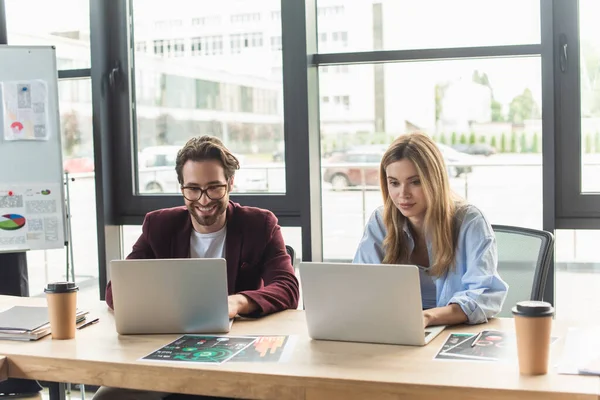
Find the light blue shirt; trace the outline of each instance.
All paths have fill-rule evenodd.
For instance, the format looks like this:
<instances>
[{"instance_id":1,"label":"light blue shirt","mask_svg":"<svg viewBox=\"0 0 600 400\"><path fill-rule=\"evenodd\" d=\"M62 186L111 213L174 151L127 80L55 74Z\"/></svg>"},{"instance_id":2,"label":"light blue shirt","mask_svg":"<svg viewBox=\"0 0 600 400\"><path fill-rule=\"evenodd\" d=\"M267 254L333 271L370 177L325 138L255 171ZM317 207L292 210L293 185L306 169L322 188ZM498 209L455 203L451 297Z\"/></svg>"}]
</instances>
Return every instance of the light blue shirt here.
<instances>
[{"instance_id":1,"label":"light blue shirt","mask_svg":"<svg viewBox=\"0 0 600 400\"><path fill-rule=\"evenodd\" d=\"M432 277L428 274L427 270L419 268L419 276L421 293L422 301L422 306L423 310L433 308L437 306L437 289L434 281Z\"/></svg>"},{"instance_id":2,"label":"light blue shirt","mask_svg":"<svg viewBox=\"0 0 600 400\"><path fill-rule=\"evenodd\" d=\"M439 278L433 278L435 284L437 305L441 307L454 303L458 304L468 317L468 324L486 323L489 318L499 313L506 298L508 286L500 277L497 271L498 260L496 239L491 226L479 209L471 205L467 205L465 209L462 223L459 230L454 269ZM381 264L384 257L383 241L386 235L386 231L383 219L383 205L373 212L367 224L353 261L354 263L373 264ZM410 254L414 248L414 240L406 224L403 231L407 236ZM429 259L433 261L431 243L428 239L427 246ZM426 300L422 292L424 306Z\"/></svg>"}]
</instances>

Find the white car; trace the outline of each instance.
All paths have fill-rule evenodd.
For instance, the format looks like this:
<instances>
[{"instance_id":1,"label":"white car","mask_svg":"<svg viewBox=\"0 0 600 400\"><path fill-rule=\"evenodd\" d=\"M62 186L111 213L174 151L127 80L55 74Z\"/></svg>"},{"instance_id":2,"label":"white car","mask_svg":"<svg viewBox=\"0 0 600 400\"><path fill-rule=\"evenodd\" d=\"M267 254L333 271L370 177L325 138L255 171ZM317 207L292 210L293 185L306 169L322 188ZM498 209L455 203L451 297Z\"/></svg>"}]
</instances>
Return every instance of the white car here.
<instances>
[{"instance_id":1,"label":"white car","mask_svg":"<svg viewBox=\"0 0 600 400\"><path fill-rule=\"evenodd\" d=\"M175 170L176 156L181 147L177 146L154 146L143 149L138 155L138 185L140 193L180 193L180 187ZM235 155L238 159L240 163L240 169L236 173L233 190L239 192L254 192L267 190L266 173L260 169L242 168L246 164L244 156L240 155Z\"/></svg>"}]
</instances>

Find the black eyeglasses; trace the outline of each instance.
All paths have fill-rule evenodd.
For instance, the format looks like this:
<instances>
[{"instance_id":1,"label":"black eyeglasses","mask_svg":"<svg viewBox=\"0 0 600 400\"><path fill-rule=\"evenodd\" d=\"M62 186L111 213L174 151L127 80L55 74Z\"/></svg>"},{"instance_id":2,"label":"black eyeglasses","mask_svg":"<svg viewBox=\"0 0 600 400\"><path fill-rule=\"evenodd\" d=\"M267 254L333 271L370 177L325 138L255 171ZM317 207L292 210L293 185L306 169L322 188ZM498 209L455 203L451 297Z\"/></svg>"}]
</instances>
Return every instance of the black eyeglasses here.
<instances>
[{"instance_id":1,"label":"black eyeglasses","mask_svg":"<svg viewBox=\"0 0 600 400\"><path fill-rule=\"evenodd\" d=\"M205 190L199 187L193 186L182 186L181 188L184 198L190 201L199 201L204 193L207 197L212 200L219 200L223 198L226 194L228 185L223 184L221 185L214 185L208 186Z\"/></svg>"}]
</instances>

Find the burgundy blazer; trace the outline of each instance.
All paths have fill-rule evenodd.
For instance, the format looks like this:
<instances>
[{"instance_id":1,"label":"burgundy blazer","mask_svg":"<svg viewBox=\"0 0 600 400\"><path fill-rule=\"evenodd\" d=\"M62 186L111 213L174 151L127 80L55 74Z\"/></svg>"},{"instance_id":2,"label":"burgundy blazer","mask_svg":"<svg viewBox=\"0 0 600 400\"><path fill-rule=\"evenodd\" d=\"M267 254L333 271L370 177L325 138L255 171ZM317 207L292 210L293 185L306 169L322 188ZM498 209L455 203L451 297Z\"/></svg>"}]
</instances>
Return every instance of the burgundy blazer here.
<instances>
[{"instance_id":1,"label":"burgundy blazer","mask_svg":"<svg viewBox=\"0 0 600 400\"><path fill-rule=\"evenodd\" d=\"M225 247L227 266L228 294L243 294L255 302L259 308L255 315L264 315L292 308L297 308L299 296L299 284L294 272L290 257L287 253L277 218L270 211L252 207L245 207L230 201L226 212L227 220L227 227ZM185 206L154 211L147 214L143 223L142 232L127 259L190 258L190 240L193 228L190 214ZM106 303L113 309L111 281L106 288Z\"/></svg>"}]
</instances>

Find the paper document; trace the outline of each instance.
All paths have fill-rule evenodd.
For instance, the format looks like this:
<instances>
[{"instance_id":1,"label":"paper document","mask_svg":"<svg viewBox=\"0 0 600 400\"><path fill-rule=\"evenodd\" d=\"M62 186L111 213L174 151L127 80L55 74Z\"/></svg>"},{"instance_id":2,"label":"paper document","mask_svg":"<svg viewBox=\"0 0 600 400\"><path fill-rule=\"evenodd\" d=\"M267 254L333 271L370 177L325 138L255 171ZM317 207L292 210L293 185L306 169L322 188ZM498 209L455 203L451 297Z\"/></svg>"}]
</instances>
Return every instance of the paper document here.
<instances>
[{"instance_id":1,"label":"paper document","mask_svg":"<svg viewBox=\"0 0 600 400\"><path fill-rule=\"evenodd\" d=\"M228 360L252 344L256 338L244 337L185 335L142 358L142 360L163 361L179 361L195 363L199 363L220 364Z\"/></svg>"},{"instance_id":2,"label":"paper document","mask_svg":"<svg viewBox=\"0 0 600 400\"><path fill-rule=\"evenodd\" d=\"M600 375L600 342L597 340L600 334L600 327L592 328L570 328L567 333L563 350L561 360L558 366L558 372L564 374L585 374Z\"/></svg>"},{"instance_id":3,"label":"paper document","mask_svg":"<svg viewBox=\"0 0 600 400\"><path fill-rule=\"evenodd\" d=\"M255 363L274 362L285 362L289 360L297 340L296 336L275 335L271 336L227 336L197 335L185 335L172 342L158 349L140 360L146 360L168 362L186 362L220 364L226 362L251 362Z\"/></svg>"},{"instance_id":4,"label":"paper document","mask_svg":"<svg viewBox=\"0 0 600 400\"><path fill-rule=\"evenodd\" d=\"M0 87L1 91L4 126L4 139L9 141L20 140L49 140L48 107L48 92L46 82L42 80L23 80L25 81L6 82L2 82Z\"/></svg>"},{"instance_id":5,"label":"paper document","mask_svg":"<svg viewBox=\"0 0 600 400\"><path fill-rule=\"evenodd\" d=\"M21 185L0 183L0 250L23 249L47 249L64 247L64 223L62 215L64 205L62 201L62 186L58 184L33 184Z\"/></svg>"}]
</instances>

